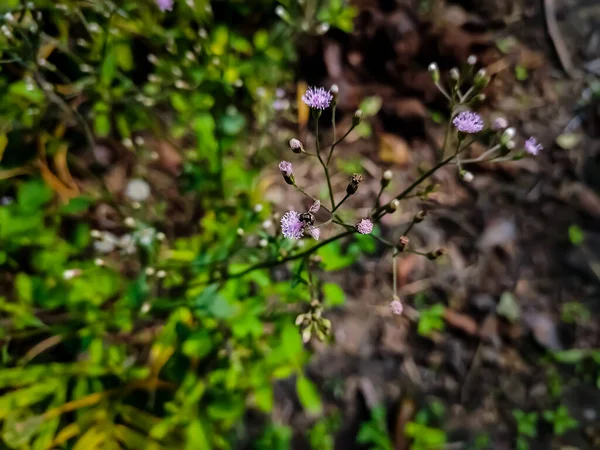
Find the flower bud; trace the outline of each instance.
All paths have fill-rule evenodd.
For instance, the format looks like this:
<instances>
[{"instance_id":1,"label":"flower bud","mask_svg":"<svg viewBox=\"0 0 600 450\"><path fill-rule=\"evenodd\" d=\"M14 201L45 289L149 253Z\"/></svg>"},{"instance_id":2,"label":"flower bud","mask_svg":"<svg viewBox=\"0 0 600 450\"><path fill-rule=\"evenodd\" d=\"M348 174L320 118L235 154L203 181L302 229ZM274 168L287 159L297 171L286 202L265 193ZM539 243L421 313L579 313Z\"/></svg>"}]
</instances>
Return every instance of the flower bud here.
<instances>
[{"instance_id":1,"label":"flower bud","mask_svg":"<svg viewBox=\"0 0 600 450\"><path fill-rule=\"evenodd\" d=\"M294 153L298 154L303 152L304 150L302 142L299 140L294 138L289 141L289 145L293 153Z\"/></svg>"},{"instance_id":2,"label":"flower bud","mask_svg":"<svg viewBox=\"0 0 600 450\"><path fill-rule=\"evenodd\" d=\"M237 234L238 236L242 236L246 233L245 232L242 228L238 228L237 230Z\"/></svg>"},{"instance_id":3,"label":"flower bud","mask_svg":"<svg viewBox=\"0 0 600 450\"><path fill-rule=\"evenodd\" d=\"M499 117L495 119L494 119L491 125L491 129L494 131L500 131L505 129L508 127L508 123L506 119L503 117Z\"/></svg>"},{"instance_id":4,"label":"flower bud","mask_svg":"<svg viewBox=\"0 0 600 450\"><path fill-rule=\"evenodd\" d=\"M474 55L470 55L467 59L467 64L474 66L477 62L477 57Z\"/></svg>"},{"instance_id":5,"label":"flower bud","mask_svg":"<svg viewBox=\"0 0 600 450\"><path fill-rule=\"evenodd\" d=\"M362 175L357 173L353 174L348 185L347 186L346 191L348 195L353 195L357 190L359 185L364 179Z\"/></svg>"},{"instance_id":6,"label":"flower bud","mask_svg":"<svg viewBox=\"0 0 600 450\"><path fill-rule=\"evenodd\" d=\"M500 137L500 144L505 145L515 137L516 133L516 132L515 128L511 127L505 130Z\"/></svg>"},{"instance_id":7,"label":"flower bud","mask_svg":"<svg viewBox=\"0 0 600 450\"><path fill-rule=\"evenodd\" d=\"M428 213L424 210L420 210L414 217L414 223L419 223L423 221L427 214Z\"/></svg>"},{"instance_id":8,"label":"flower bud","mask_svg":"<svg viewBox=\"0 0 600 450\"><path fill-rule=\"evenodd\" d=\"M329 91L332 95L333 96L331 106L335 106L337 103L338 98L339 94L339 88L337 84L333 84L330 89Z\"/></svg>"},{"instance_id":9,"label":"flower bud","mask_svg":"<svg viewBox=\"0 0 600 450\"><path fill-rule=\"evenodd\" d=\"M435 260L439 258L445 254L446 253L445 250L441 248L428 253L426 255L429 260Z\"/></svg>"},{"instance_id":10,"label":"flower bud","mask_svg":"<svg viewBox=\"0 0 600 450\"><path fill-rule=\"evenodd\" d=\"M156 277L159 278L165 278L166 276L166 272L164 270L160 270L156 273Z\"/></svg>"},{"instance_id":11,"label":"flower bud","mask_svg":"<svg viewBox=\"0 0 600 450\"><path fill-rule=\"evenodd\" d=\"M395 212L398 208L400 203L398 199L392 199L386 206L386 211L387 213L391 213Z\"/></svg>"},{"instance_id":12,"label":"flower bud","mask_svg":"<svg viewBox=\"0 0 600 450\"><path fill-rule=\"evenodd\" d=\"M439 83L440 79L440 74L438 65L434 62L428 66L428 70L432 79L435 84Z\"/></svg>"},{"instance_id":13,"label":"flower bud","mask_svg":"<svg viewBox=\"0 0 600 450\"><path fill-rule=\"evenodd\" d=\"M133 228L136 226L136 222L134 218L132 217L126 217L124 221L124 223L127 227L132 228Z\"/></svg>"},{"instance_id":14,"label":"flower bud","mask_svg":"<svg viewBox=\"0 0 600 450\"><path fill-rule=\"evenodd\" d=\"M474 85L477 90L480 90L484 88L488 85L490 81L490 77L487 74L486 70L485 69L481 69L475 74L474 81Z\"/></svg>"},{"instance_id":15,"label":"flower bud","mask_svg":"<svg viewBox=\"0 0 600 450\"><path fill-rule=\"evenodd\" d=\"M398 243L397 248L399 251L404 251L408 245L409 244L409 240L408 236L401 236L399 239Z\"/></svg>"},{"instance_id":16,"label":"flower bud","mask_svg":"<svg viewBox=\"0 0 600 450\"><path fill-rule=\"evenodd\" d=\"M151 276L155 274L155 269L152 267L148 267L145 269L145 273L147 276Z\"/></svg>"},{"instance_id":17,"label":"flower bud","mask_svg":"<svg viewBox=\"0 0 600 450\"><path fill-rule=\"evenodd\" d=\"M464 171L461 171L461 177L465 182L469 183L473 181L474 180L474 176L471 172L462 170Z\"/></svg>"},{"instance_id":18,"label":"flower bud","mask_svg":"<svg viewBox=\"0 0 600 450\"><path fill-rule=\"evenodd\" d=\"M355 111L355 112L352 119L352 127L356 127L362 120L363 113L362 110L359 109Z\"/></svg>"},{"instance_id":19,"label":"flower bud","mask_svg":"<svg viewBox=\"0 0 600 450\"><path fill-rule=\"evenodd\" d=\"M386 170L382 175L381 182L381 186L384 188L388 186L390 182L393 177L393 173L389 170Z\"/></svg>"},{"instance_id":20,"label":"flower bud","mask_svg":"<svg viewBox=\"0 0 600 450\"><path fill-rule=\"evenodd\" d=\"M279 168L282 175L286 183L290 185L294 185L295 183L294 177L293 174L293 168L291 163L287 161L281 161L279 165Z\"/></svg>"},{"instance_id":21,"label":"flower bud","mask_svg":"<svg viewBox=\"0 0 600 450\"><path fill-rule=\"evenodd\" d=\"M460 78L460 72L458 68L455 67L451 69L449 73L451 79L455 81L458 81Z\"/></svg>"}]
</instances>

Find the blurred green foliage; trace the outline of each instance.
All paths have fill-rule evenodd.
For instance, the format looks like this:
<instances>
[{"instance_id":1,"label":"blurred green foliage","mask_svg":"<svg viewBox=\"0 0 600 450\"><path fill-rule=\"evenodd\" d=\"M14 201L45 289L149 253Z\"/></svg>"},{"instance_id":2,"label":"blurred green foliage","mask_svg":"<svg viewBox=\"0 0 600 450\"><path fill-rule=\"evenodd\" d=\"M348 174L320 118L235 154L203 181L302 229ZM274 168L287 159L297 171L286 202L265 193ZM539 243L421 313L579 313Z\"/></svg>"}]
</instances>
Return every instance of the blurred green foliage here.
<instances>
[{"instance_id":1,"label":"blurred green foliage","mask_svg":"<svg viewBox=\"0 0 600 450\"><path fill-rule=\"evenodd\" d=\"M293 318L311 299L311 292L293 288L306 281L305 260L294 262L290 277L273 277L269 270L258 270L225 282L223 273L242 273L248 265L292 250L292 243L278 241L261 227L271 214L257 178L261 163L272 160L274 144L265 130L278 113L274 107L279 88L290 88L295 60L294 38L300 29L277 16L275 0L243 1L176 0L173 12L160 13L154 1L97 2L40 0L32 3L10 0L0 4L0 98L0 270L0 337L2 365L0 372L0 447L18 449L93 448L170 449L289 448L293 432L285 425L269 424L265 429L251 430L246 421L249 411L269 416L275 408L274 385L283 379L294 378L298 401L312 418L320 417L323 407L318 389L302 370L309 358ZM135 206L115 198L101 180L102 169L92 157L98 142L135 157L134 175L144 176L144 161L151 161L151 149L140 138L142 134L179 145L185 157L177 188L191 197L201 214L182 235L172 231L164 199L150 205ZM121 255L114 251L101 260L93 249L93 214L102 205L109 205L118 215ZM313 25L325 29L324 22L347 31L352 26L353 10L340 0L326 2L311 14ZM327 248L328 271L346 267L373 244L359 240L347 248L336 245ZM329 283L316 288L328 308L344 304L344 293L337 285ZM329 442L331 430L318 421L310 435L314 441ZM238 228L266 240L266 246L244 246ZM70 170L89 187L84 196L73 182ZM133 230L126 231L124 217L135 216ZM244 264L233 258L244 251ZM167 240L157 237L165 229Z\"/></svg>"}]
</instances>

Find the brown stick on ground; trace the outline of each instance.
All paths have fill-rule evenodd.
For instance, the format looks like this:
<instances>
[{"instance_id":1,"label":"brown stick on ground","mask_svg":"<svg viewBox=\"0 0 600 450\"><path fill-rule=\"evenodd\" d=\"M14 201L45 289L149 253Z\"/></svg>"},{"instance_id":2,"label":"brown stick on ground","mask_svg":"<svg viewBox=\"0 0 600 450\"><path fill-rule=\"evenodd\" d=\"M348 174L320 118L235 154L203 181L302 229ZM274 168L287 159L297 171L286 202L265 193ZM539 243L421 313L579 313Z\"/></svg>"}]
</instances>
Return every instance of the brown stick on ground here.
<instances>
[{"instance_id":1,"label":"brown stick on ground","mask_svg":"<svg viewBox=\"0 0 600 450\"><path fill-rule=\"evenodd\" d=\"M577 73L574 66L557 22L556 17L556 9L554 0L544 0L544 7L545 19L549 35L562 67L566 74L573 79L577 78Z\"/></svg>"}]
</instances>

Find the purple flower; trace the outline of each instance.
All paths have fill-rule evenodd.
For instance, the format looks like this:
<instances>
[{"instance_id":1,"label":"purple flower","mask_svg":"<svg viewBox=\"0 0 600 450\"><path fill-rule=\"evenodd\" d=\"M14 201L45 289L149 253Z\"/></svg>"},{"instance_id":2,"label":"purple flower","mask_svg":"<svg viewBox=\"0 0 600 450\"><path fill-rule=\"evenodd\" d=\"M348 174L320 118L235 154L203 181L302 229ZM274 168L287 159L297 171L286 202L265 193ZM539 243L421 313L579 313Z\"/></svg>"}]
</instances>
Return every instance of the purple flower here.
<instances>
[{"instance_id":1,"label":"purple flower","mask_svg":"<svg viewBox=\"0 0 600 450\"><path fill-rule=\"evenodd\" d=\"M303 237L304 233L304 224L300 218L300 214L293 210L285 213L281 219L281 228L283 236L287 238L294 239L299 239Z\"/></svg>"},{"instance_id":2,"label":"purple flower","mask_svg":"<svg viewBox=\"0 0 600 450\"><path fill-rule=\"evenodd\" d=\"M322 87L319 88L315 87L309 87L306 92L302 97L303 102L311 108L321 110L328 108L333 98L333 95Z\"/></svg>"},{"instance_id":3,"label":"purple flower","mask_svg":"<svg viewBox=\"0 0 600 450\"><path fill-rule=\"evenodd\" d=\"M371 220L369 219L362 219L356 226L357 231L361 234L366 235L370 234L372 232L373 228L373 224Z\"/></svg>"},{"instance_id":4,"label":"purple flower","mask_svg":"<svg viewBox=\"0 0 600 450\"><path fill-rule=\"evenodd\" d=\"M469 111L463 111L456 116L453 121L454 126L456 127L458 131L469 134L474 134L480 132L484 126L483 121L477 113Z\"/></svg>"},{"instance_id":5,"label":"purple flower","mask_svg":"<svg viewBox=\"0 0 600 450\"><path fill-rule=\"evenodd\" d=\"M291 163L287 161L281 161L279 164L279 170L281 171L282 175L289 177L293 174L293 168L292 163Z\"/></svg>"},{"instance_id":6,"label":"purple flower","mask_svg":"<svg viewBox=\"0 0 600 450\"><path fill-rule=\"evenodd\" d=\"M495 118L491 125L491 129L494 131L500 131L505 129L508 127L508 123L506 119L502 117Z\"/></svg>"},{"instance_id":7,"label":"purple flower","mask_svg":"<svg viewBox=\"0 0 600 450\"><path fill-rule=\"evenodd\" d=\"M543 151L543 146L537 142L537 141L534 137L530 137L525 143L525 151L529 154L534 156L538 154L542 149Z\"/></svg>"},{"instance_id":8,"label":"purple flower","mask_svg":"<svg viewBox=\"0 0 600 450\"><path fill-rule=\"evenodd\" d=\"M156 2L160 10L164 12L165 11L171 11L175 2L172 0L156 0Z\"/></svg>"},{"instance_id":9,"label":"purple flower","mask_svg":"<svg viewBox=\"0 0 600 450\"><path fill-rule=\"evenodd\" d=\"M401 315L403 311L403 306L400 300L396 297L389 305L392 313L396 315Z\"/></svg>"}]
</instances>

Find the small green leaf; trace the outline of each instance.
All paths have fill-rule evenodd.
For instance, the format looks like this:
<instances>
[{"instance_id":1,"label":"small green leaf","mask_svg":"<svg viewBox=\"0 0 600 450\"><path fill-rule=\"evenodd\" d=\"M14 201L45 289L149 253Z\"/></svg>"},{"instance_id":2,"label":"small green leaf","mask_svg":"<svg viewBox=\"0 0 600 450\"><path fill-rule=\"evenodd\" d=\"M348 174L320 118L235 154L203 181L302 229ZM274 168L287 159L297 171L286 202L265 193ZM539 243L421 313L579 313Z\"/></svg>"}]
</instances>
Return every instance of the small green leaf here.
<instances>
[{"instance_id":1,"label":"small green leaf","mask_svg":"<svg viewBox=\"0 0 600 450\"><path fill-rule=\"evenodd\" d=\"M306 411L311 414L317 415L321 413L322 407L320 396L318 391L314 384L309 379L302 375L297 377L296 388L300 402Z\"/></svg>"},{"instance_id":2,"label":"small green leaf","mask_svg":"<svg viewBox=\"0 0 600 450\"><path fill-rule=\"evenodd\" d=\"M584 240L584 234L580 227L576 225L573 225L569 226L568 231L570 241L574 246L578 246L582 244Z\"/></svg>"},{"instance_id":3,"label":"small green leaf","mask_svg":"<svg viewBox=\"0 0 600 450\"><path fill-rule=\"evenodd\" d=\"M324 299L324 305L330 308L340 306L345 303L345 294L342 288L338 285L334 283L326 283L323 285Z\"/></svg>"}]
</instances>

